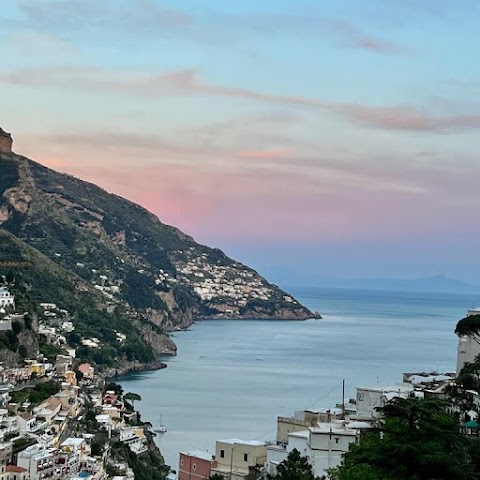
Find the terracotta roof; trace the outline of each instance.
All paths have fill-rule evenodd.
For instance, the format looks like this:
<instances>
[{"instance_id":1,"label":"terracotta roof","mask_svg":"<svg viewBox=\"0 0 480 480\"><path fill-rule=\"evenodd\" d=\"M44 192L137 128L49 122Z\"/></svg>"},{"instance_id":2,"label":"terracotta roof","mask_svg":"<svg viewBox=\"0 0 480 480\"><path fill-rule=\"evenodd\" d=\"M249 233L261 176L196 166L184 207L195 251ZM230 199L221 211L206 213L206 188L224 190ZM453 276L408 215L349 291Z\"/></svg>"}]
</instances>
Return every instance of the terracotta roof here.
<instances>
[{"instance_id":1,"label":"terracotta roof","mask_svg":"<svg viewBox=\"0 0 480 480\"><path fill-rule=\"evenodd\" d=\"M14 465L7 465L6 468L6 472L10 472L19 473L27 472L27 470L21 467Z\"/></svg>"},{"instance_id":2,"label":"terracotta roof","mask_svg":"<svg viewBox=\"0 0 480 480\"><path fill-rule=\"evenodd\" d=\"M38 406L43 409L47 409L51 411L54 411L57 407L61 405L61 401L57 398L55 397L51 397L46 400L40 405Z\"/></svg>"}]
</instances>

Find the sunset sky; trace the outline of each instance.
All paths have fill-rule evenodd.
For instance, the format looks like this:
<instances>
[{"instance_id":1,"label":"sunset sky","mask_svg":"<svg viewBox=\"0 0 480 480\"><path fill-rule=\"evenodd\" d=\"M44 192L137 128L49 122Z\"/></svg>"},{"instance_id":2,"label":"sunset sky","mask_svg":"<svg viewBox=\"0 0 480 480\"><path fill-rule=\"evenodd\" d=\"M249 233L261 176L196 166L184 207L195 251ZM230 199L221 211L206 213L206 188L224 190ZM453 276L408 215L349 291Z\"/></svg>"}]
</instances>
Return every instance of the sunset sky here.
<instances>
[{"instance_id":1,"label":"sunset sky","mask_svg":"<svg viewBox=\"0 0 480 480\"><path fill-rule=\"evenodd\" d=\"M202 243L217 246L281 284L312 284L324 277L410 277L443 274L476 282L480 266L480 64L478 60L480 4L479 0L195 0L4 0L0 13L0 126L14 134L14 150L51 167L81 177L149 208L163 221L181 228Z\"/></svg>"}]
</instances>

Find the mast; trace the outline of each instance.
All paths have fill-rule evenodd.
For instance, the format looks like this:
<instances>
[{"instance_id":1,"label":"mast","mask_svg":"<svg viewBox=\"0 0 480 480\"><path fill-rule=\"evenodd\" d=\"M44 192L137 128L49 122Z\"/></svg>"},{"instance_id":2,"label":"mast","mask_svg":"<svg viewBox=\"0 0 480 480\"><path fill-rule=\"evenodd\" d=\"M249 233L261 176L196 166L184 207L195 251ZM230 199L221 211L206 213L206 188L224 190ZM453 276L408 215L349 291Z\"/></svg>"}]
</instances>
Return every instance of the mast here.
<instances>
[{"instance_id":1,"label":"mast","mask_svg":"<svg viewBox=\"0 0 480 480\"><path fill-rule=\"evenodd\" d=\"M342 410L341 419L344 420L345 418L345 379L343 379L342 382Z\"/></svg>"}]
</instances>

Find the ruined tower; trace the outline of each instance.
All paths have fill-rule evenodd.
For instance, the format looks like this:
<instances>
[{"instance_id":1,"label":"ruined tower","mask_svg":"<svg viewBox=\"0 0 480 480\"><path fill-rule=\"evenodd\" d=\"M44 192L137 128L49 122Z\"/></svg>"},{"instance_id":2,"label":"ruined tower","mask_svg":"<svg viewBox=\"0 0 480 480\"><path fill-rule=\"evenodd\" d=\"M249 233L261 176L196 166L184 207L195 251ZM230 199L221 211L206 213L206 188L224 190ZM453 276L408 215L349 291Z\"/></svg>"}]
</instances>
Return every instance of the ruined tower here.
<instances>
[{"instance_id":1,"label":"ruined tower","mask_svg":"<svg viewBox=\"0 0 480 480\"><path fill-rule=\"evenodd\" d=\"M0 129L0 152L12 152L12 148L13 140L11 134L6 132L1 128Z\"/></svg>"}]
</instances>

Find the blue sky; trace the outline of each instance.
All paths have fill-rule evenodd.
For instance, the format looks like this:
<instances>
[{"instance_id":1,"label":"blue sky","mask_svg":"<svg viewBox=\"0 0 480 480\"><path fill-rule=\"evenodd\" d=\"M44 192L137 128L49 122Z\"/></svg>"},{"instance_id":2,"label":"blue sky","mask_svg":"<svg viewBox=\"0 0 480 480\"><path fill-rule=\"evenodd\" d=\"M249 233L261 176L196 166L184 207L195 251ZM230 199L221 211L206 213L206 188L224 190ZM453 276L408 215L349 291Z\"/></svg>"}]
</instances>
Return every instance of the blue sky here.
<instances>
[{"instance_id":1,"label":"blue sky","mask_svg":"<svg viewBox=\"0 0 480 480\"><path fill-rule=\"evenodd\" d=\"M475 1L386 0L382 1L206 1L114 0L73 2L64 0L8 0L2 5L0 35L2 111L1 126L14 133L16 150L54 168L77 175L146 206L166 222L178 226L202 242L219 247L281 283L312 283L318 277L409 277L441 273L473 281L480 266L477 239L480 232L479 212L480 65L477 61L479 4Z\"/></svg>"}]
</instances>

